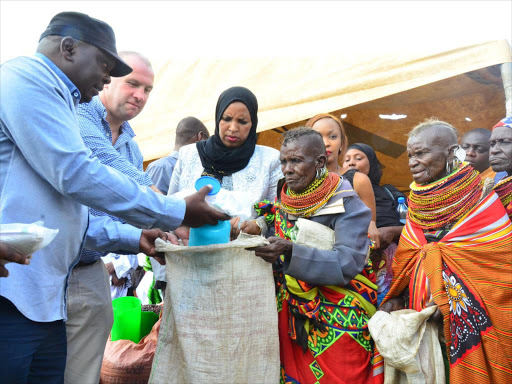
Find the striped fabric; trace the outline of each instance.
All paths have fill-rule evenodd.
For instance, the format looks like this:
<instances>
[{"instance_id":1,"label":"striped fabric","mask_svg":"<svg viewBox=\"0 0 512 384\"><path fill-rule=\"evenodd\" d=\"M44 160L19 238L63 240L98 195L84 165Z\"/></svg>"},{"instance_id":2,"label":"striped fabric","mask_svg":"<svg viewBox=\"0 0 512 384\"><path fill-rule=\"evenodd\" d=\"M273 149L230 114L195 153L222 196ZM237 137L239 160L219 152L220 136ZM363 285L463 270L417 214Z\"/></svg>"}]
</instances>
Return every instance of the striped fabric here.
<instances>
[{"instance_id":1,"label":"striped fabric","mask_svg":"<svg viewBox=\"0 0 512 384\"><path fill-rule=\"evenodd\" d=\"M393 271L394 277L391 288L384 301L400 295L409 285L414 276L418 259L423 259L422 264L429 281L432 298L439 307L443 315L444 331L450 367L450 383L512 383L512 225L496 193L491 193L474 207L468 207L469 211L461 218L441 241L427 244L423 231L408 220L403 232L394 260Z\"/></svg>"}]
</instances>

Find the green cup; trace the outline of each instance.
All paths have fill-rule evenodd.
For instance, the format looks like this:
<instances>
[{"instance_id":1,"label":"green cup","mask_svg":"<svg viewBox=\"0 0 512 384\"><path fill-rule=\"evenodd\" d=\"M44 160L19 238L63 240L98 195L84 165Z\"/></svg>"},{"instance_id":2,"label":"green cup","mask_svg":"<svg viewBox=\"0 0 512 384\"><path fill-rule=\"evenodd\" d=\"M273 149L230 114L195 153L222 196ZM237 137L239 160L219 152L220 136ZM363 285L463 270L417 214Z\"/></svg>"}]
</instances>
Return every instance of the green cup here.
<instances>
[{"instance_id":1,"label":"green cup","mask_svg":"<svg viewBox=\"0 0 512 384\"><path fill-rule=\"evenodd\" d=\"M140 340L141 339L150 333L152 328L156 322L157 322L159 317L156 313L149 311L142 311L141 316L140 336Z\"/></svg>"},{"instance_id":2,"label":"green cup","mask_svg":"<svg viewBox=\"0 0 512 384\"><path fill-rule=\"evenodd\" d=\"M141 302L138 298L130 296L126 296L112 300L114 321L111 333L111 340L113 341L122 339L126 340L130 340L136 343L140 342L141 312Z\"/></svg>"}]
</instances>

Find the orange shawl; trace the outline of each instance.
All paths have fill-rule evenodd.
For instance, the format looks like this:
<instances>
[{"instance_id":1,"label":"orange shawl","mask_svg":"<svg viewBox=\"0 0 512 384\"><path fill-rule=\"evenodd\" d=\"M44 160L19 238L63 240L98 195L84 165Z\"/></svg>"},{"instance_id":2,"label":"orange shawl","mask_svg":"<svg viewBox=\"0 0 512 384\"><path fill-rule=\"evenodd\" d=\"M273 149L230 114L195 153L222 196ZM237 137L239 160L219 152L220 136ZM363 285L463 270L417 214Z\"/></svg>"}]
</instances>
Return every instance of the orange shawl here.
<instances>
[{"instance_id":1,"label":"orange shawl","mask_svg":"<svg viewBox=\"0 0 512 384\"><path fill-rule=\"evenodd\" d=\"M491 193L462 217L441 241L427 244L423 231L408 220L404 228L393 263L393 280L392 285L384 301L400 295L414 278L413 272L418 258L423 258L423 267L428 279L433 300L438 306L443 315L444 332L448 356L450 363L450 382L455 383L512 383L512 225L496 193Z\"/></svg>"}]
</instances>

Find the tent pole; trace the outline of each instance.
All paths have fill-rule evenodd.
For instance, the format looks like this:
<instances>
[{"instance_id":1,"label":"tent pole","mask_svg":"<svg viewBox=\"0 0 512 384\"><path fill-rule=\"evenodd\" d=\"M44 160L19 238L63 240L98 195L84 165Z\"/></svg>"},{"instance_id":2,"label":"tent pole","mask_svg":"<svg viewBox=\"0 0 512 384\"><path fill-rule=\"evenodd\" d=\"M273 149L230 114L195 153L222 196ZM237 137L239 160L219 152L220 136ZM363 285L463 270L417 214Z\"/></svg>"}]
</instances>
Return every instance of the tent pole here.
<instances>
[{"instance_id":1,"label":"tent pole","mask_svg":"<svg viewBox=\"0 0 512 384\"><path fill-rule=\"evenodd\" d=\"M500 70L501 68L501 73L503 85L504 88L505 98L506 116L512 116L512 62L508 62L501 65Z\"/></svg>"}]
</instances>

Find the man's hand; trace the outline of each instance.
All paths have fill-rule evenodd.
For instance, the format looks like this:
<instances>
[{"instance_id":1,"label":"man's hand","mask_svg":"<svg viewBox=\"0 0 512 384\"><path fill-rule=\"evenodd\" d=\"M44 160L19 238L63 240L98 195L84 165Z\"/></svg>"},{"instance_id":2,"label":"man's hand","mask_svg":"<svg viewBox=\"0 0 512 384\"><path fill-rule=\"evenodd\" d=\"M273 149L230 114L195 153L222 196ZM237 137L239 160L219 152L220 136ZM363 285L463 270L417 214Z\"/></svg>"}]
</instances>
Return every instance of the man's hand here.
<instances>
[{"instance_id":1,"label":"man's hand","mask_svg":"<svg viewBox=\"0 0 512 384\"><path fill-rule=\"evenodd\" d=\"M115 273L112 275L112 279L111 282L113 286L124 286L127 280L126 278L118 278L116 274Z\"/></svg>"},{"instance_id":2,"label":"man's hand","mask_svg":"<svg viewBox=\"0 0 512 384\"><path fill-rule=\"evenodd\" d=\"M261 247L248 248L246 250L255 251L255 255L270 263L275 262L280 255L291 255L293 247L293 243L291 241L277 237L271 237L268 239L271 244Z\"/></svg>"},{"instance_id":3,"label":"man's hand","mask_svg":"<svg viewBox=\"0 0 512 384\"><path fill-rule=\"evenodd\" d=\"M4 265L8 262L15 262L15 263L28 265L30 262L28 256L23 255L13 248L6 244L0 241L0 277L5 277L9 276L9 272Z\"/></svg>"},{"instance_id":4,"label":"man's hand","mask_svg":"<svg viewBox=\"0 0 512 384\"><path fill-rule=\"evenodd\" d=\"M162 253L156 252L155 247L155 241L158 237L164 240L168 240L168 236L165 232L160 229L152 229L146 230L146 229L142 231L139 246L139 250L143 253L154 258L160 265L165 265L165 255Z\"/></svg>"},{"instance_id":5,"label":"man's hand","mask_svg":"<svg viewBox=\"0 0 512 384\"><path fill-rule=\"evenodd\" d=\"M188 226L194 228L200 227L205 224L216 225L219 220L230 220L231 218L224 213L221 213L210 206L206 203L205 198L211 189L209 186L204 186L197 192L185 198L186 206L186 210L184 219L182 225Z\"/></svg>"},{"instance_id":6,"label":"man's hand","mask_svg":"<svg viewBox=\"0 0 512 384\"><path fill-rule=\"evenodd\" d=\"M112 262L108 262L110 263L105 263L105 266L109 275L111 276L116 274L115 271L115 269Z\"/></svg>"},{"instance_id":7,"label":"man's hand","mask_svg":"<svg viewBox=\"0 0 512 384\"><path fill-rule=\"evenodd\" d=\"M112 279L111 281L113 286L124 286L125 283L127 279L125 278L118 278L118 277L115 271L115 267L114 267L112 262L110 262L105 264L105 266L109 275L110 275Z\"/></svg>"}]
</instances>

